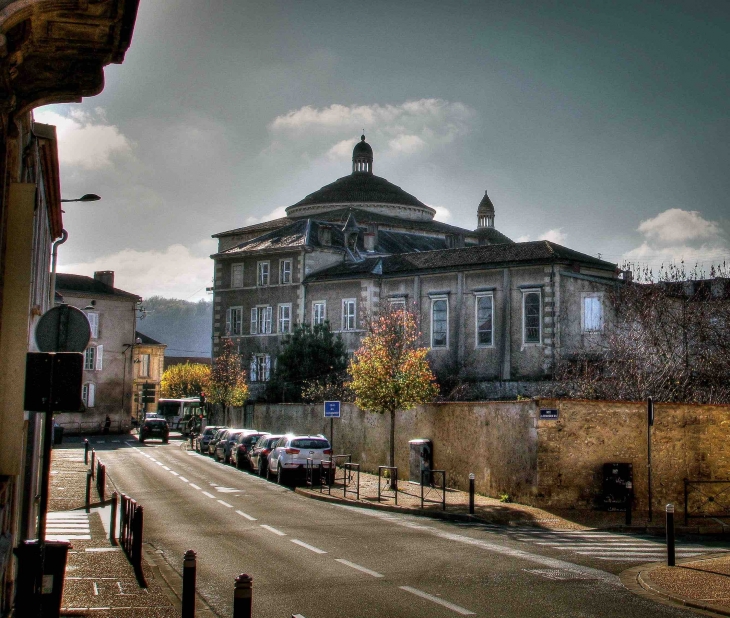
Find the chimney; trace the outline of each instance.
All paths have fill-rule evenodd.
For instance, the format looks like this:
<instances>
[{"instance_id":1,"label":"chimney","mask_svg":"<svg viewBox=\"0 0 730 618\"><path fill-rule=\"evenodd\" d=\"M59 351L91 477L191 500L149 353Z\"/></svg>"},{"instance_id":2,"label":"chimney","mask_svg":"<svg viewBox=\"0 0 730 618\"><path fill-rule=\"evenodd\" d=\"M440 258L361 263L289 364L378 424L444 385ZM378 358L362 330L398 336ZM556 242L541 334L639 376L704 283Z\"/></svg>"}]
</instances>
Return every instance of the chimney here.
<instances>
[{"instance_id":1,"label":"chimney","mask_svg":"<svg viewBox=\"0 0 730 618\"><path fill-rule=\"evenodd\" d=\"M110 287L114 287L114 271L94 271L94 279L101 282Z\"/></svg>"},{"instance_id":2,"label":"chimney","mask_svg":"<svg viewBox=\"0 0 730 618\"><path fill-rule=\"evenodd\" d=\"M376 234L371 232L364 233L364 247L367 252L374 252L375 250L376 238Z\"/></svg>"}]
</instances>

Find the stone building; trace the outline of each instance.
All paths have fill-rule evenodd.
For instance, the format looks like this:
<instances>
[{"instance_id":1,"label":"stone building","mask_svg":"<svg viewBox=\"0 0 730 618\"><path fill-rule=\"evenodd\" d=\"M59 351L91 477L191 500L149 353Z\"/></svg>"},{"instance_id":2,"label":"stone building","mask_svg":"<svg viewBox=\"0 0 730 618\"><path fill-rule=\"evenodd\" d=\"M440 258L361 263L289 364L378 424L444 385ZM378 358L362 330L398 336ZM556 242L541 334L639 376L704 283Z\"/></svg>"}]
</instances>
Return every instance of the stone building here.
<instances>
[{"instance_id":1,"label":"stone building","mask_svg":"<svg viewBox=\"0 0 730 618\"><path fill-rule=\"evenodd\" d=\"M157 402L159 398L161 377L165 369L165 350L167 345L137 331L135 334L136 340L132 353L134 370L133 371L134 380L133 385L133 391L135 395L135 404L133 408L133 414L139 422L143 417L143 407L140 396L143 384L153 384L155 388L155 403L147 403L147 412L157 412Z\"/></svg>"},{"instance_id":2,"label":"stone building","mask_svg":"<svg viewBox=\"0 0 730 618\"><path fill-rule=\"evenodd\" d=\"M316 324L328 320L335 331L341 333L350 351L355 351L364 333L363 317L384 302L407 305L420 315L423 344L431 348L430 358L441 381L457 374L460 379L489 384L494 398L530 389L528 383L551 378L558 359L599 344L606 313L605 292L617 283L616 265L547 241L515 243L495 228L495 207L486 192L477 207L477 227L471 231L434 220L434 210L397 186L373 173L373 150L363 136L353 149L351 173L312 193L286 209L287 217L216 234L219 245L214 261L213 357L218 354L222 338L231 337L250 363L248 369L254 397L262 391L260 383L267 381L282 338L297 323Z\"/></svg>"},{"instance_id":3,"label":"stone building","mask_svg":"<svg viewBox=\"0 0 730 618\"><path fill-rule=\"evenodd\" d=\"M10 612L14 591L14 563L12 548L22 540L36 537L38 474L41 459L40 440L43 424L41 415L23 413L25 355L32 346L31 333L39 314L52 305L49 295L49 266L52 241L62 236L62 219L55 136L49 137L52 127L42 137L32 119L32 109L50 103L73 102L99 93L104 87L104 67L111 63L121 63L131 42L139 0L84 2L50 2L46 0L3 0L0 4L0 385L0 566L0 616Z\"/></svg>"},{"instance_id":4,"label":"stone building","mask_svg":"<svg viewBox=\"0 0 730 618\"><path fill-rule=\"evenodd\" d=\"M58 273L56 281L56 301L61 301L84 311L91 326L91 340L85 352L82 397L86 410L80 413L65 413L56 419L69 432L84 433L98 432L104 427L107 417L111 422L110 430L115 433L130 430L133 410L133 397L136 321L136 309L141 297L114 287L114 271L97 271L93 278L79 275Z\"/></svg>"}]
</instances>

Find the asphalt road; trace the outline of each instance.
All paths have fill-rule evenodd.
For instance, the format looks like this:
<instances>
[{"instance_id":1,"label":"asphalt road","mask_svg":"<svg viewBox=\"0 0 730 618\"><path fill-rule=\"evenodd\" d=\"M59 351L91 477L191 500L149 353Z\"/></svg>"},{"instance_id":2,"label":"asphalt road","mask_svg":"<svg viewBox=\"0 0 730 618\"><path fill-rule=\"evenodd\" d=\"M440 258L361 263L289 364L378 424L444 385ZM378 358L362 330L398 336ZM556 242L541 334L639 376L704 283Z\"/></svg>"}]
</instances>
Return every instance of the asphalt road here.
<instances>
[{"instance_id":1,"label":"asphalt road","mask_svg":"<svg viewBox=\"0 0 730 618\"><path fill-rule=\"evenodd\" d=\"M520 541L510 529L491 526L466 525L324 503L298 495L291 490L185 450L184 443L172 441L167 446L153 441L140 445L133 438L125 443L92 443L116 486L145 507L145 541L155 546L178 572L186 549L194 549L198 556L198 591L220 616L232 616L233 581L241 572L253 576L255 618L286 618L299 613L307 618L448 617L463 615L518 617L587 617L591 616L631 618L697 616L690 611L653 603L624 589L616 574L632 564L559 549L555 544Z\"/></svg>"}]
</instances>

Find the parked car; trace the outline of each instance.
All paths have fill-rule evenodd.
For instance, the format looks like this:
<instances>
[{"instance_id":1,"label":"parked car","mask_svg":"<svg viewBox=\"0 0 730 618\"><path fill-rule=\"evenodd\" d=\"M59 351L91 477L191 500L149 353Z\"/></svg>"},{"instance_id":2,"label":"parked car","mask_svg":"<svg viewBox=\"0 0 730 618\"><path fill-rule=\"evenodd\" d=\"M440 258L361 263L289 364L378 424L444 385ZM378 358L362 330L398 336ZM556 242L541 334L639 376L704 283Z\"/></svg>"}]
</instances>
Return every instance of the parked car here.
<instances>
[{"instance_id":1,"label":"parked car","mask_svg":"<svg viewBox=\"0 0 730 618\"><path fill-rule=\"evenodd\" d=\"M208 443L208 450L206 454L210 456L214 456L216 447L218 442L222 437L224 433L230 429L227 427L219 427L216 431L211 438Z\"/></svg>"},{"instance_id":2,"label":"parked car","mask_svg":"<svg viewBox=\"0 0 730 618\"><path fill-rule=\"evenodd\" d=\"M222 428L222 426L207 426L203 431L198 437L196 441L196 450L200 453L208 453L208 445L210 441L217 431L217 430Z\"/></svg>"},{"instance_id":3,"label":"parked car","mask_svg":"<svg viewBox=\"0 0 730 618\"><path fill-rule=\"evenodd\" d=\"M264 435L268 435L263 432L257 431L251 431L245 430L238 435L234 444L232 445L230 453L230 463L239 469L243 469L249 466L248 454L260 438Z\"/></svg>"},{"instance_id":4,"label":"parked car","mask_svg":"<svg viewBox=\"0 0 730 618\"><path fill-rule=\"evenodd\" d=\"M265 476L268 466L268 458L274 444L280 440L283 436L282 434L263 434L257 441L248 452L248 456L249 466L251 470L257 473L261 476Z\"/></svg>"},{"instance_id":5,"label":"parked car","mask_svg":"<svg viewBox=\"0 0 730 618\"><path fill-rule=\"evenodd\" d=\"M313 466L318 467L320 462L329 458L332 454L331 444L322 434L314 436L300 436L286 435L278 441L269 456L268 474L276 476L277 482L282 484L296 473L304 473L307 463L307 459L311 459Z\"/></svg>"},{"instance_id":6,"label":"parked car","mask_svg":"<svg viewBox=\"0 0 730 618\"><path fill-rule=\"evenodd\" d=\"M142 443L149 439L161 439L163 443L168 443L169 439L169 429L166 419L151 418L145 420L140 430L139 437L139 442Z\"/></svg>"},{"instance_id":7,"label":"parked car","mask_svg":"<svg viewBox=\"0 0 730 618\"><path fill-rule=\"evenodd\" d=\"M237 429L229 429L227 434L222 435L218 443L217 442L214 458L226 464L231 462L231 455L232 449L239 435L245 432L249 432L253 430Z\"/></svg>"}]
</instances>

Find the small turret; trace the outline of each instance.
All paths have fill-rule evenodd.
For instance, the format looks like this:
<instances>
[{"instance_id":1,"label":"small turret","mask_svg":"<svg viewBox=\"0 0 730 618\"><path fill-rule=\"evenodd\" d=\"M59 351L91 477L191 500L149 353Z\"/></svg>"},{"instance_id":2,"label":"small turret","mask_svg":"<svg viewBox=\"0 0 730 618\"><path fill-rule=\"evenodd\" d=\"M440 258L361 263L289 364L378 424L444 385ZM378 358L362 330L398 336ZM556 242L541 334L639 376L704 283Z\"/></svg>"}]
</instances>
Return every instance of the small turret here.
<instances>
[{"instance_id":1,"label":"small turret","mask_svg":"<svg viewBox=\"0 0 730 618\"><path fill-rule=\"evenodd\" d=\"M478 225L477 229L490 228L494 228L495 210L486 190L484 196L479 204L477 212L478 221Z\"/></svg>"},{"instance_id":2,"label":"small turret","mask_svg":"<svg viewBox=\"0 0 730 618\"><path fill-rule=\"evenodd\" d=\"M352 163L353 161L352 173L364 173L373 174L373 151L370 145L365 140L365 135L363 134L359 143L357 143L353 150Z\"/></svg>"}]
</instances>

